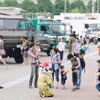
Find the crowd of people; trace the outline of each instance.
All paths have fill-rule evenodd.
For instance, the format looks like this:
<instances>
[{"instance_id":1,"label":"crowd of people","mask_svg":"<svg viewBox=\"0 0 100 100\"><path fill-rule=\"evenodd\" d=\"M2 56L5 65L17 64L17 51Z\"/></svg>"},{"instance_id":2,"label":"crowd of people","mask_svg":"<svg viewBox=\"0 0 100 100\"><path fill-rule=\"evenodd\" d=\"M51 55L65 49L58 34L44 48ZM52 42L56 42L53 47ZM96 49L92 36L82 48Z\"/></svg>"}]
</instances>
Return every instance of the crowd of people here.
<instances>
[{"instance_id":1,"label":"crowd of people","mask_svg":"<svg viewBox=\"0 0 100 100\"><path fill-rule=\"evenodd\" d=\"M68 55L66 55L68 61L69 59L71 63L71 67L67 70L65 70L64 66L62 64L64 52L66 47L66 43L64 42L64 38L61 39L61 40L56 47L54 45L52 48L51 53L50 51L51 57L50 66L48 67L52 68L52 75L53 83L51 84L51 88L53 88L55 87L54 84L56 81L56 89L60 88L59 87L59 81L60 81L59 77L61 76L61 87L62 89L66 89L65 85L66 83L67 77L68 79L67 75L71 70L72 76L72 80L73 86L72 91L75 91L80 89L81 83L82 70L84 69L85 72L85 63L84 56L86 52L87 48L88 50L88 45L89 45L86 40L85 41L82 37L82 35L79 39L76 35L75 37L71 34L70 33L69 38L67 41L68 49ZM23 55L23 65L27 65L30 60L31 69L31 73L29 81L29 88L32 88L33 79L34 77L34 87L37 88L38 88L37 83L38 85L39 68L40 62L41 64L39 57L40 59L40 51L41 53L40 45L35 43L31 43L29 47L29 41L25 38L21 38L21 42L22 42L21 46L21 50ZM100 60L97 61L98 67L97 77L98 83L96 85L97 90L100 92ZM1 52L3 48L4 50L4 45L2 37L0 37L0 60L7 68L7 65L3 59L2 60L2 56ZM1 89L4 87L0 86L0 90ZM29 59L28 61L28 57Z\"/></svg>"}]
</instances>

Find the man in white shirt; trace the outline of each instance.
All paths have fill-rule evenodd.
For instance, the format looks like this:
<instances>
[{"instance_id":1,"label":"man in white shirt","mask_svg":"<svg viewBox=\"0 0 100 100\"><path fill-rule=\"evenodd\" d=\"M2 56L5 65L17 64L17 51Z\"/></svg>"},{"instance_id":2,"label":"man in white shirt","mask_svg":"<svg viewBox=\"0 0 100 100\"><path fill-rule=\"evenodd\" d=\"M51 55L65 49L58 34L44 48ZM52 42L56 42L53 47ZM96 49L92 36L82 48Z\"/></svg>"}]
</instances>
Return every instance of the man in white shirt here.
<instances>
[{"instance_id":1,"label":"man in white shirt","mask_svg":"<svg viewBox=\"0 0 100 100\"><path fill-rule=\"evenodd\" d=\"M65 51L65 47L66 45L64 41L64 38L61 38L61 40L58 44L57 47L59 51L60 55L60 59L63 60L63 52Z\"/></svg>"}]
</instances>

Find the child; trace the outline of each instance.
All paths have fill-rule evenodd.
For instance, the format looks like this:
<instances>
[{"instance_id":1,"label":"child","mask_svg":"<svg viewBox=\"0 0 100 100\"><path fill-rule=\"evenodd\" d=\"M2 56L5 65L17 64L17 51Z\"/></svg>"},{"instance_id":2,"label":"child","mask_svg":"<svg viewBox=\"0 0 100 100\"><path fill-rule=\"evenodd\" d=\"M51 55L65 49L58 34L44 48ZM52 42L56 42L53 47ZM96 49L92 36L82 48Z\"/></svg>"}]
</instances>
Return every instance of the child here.
<instances>
[{"instance_id":1,"label":"child","mask_svg":"<svg viewBox=\"0 0 100 100\"><path fill-rule=\"evenodd\" d=\"M64 66L61 66L61 81L62 89L66 89L65 84L66 84L67 76L66 77L67 72L65 72Z\"/></svg>"},{"instance_id":2,"label":"child","mask_svg":"<svg viewBox=\"0 0 100 100\"><path fill-rule=\"evenodd\" d=\"M97 60L97 62L98 70L96 75L97 79L96 89L100 92L100 60Z\"/></svg>"},{"instance_id":3,"label":"child","mask_svg":"<svg viewBox=\"0 0 100 100\"><path fill-rule=\"evenodd\" d=\"M41 51L40 46L40 44L36 44L36 48L35 46L36 51L36 55L38 55L37 62L37 66L39 66L40 62L39 60Z\"/></svg>"}]
</instances>

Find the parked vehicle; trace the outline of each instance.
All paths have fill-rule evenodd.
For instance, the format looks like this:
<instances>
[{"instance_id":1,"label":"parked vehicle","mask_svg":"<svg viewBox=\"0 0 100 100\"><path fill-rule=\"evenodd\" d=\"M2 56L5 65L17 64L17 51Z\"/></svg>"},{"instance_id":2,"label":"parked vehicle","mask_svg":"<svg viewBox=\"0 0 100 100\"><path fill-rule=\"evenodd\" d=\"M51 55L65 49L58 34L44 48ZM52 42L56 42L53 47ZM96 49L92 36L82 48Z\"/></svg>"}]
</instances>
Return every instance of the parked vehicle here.
<instances>
[{"instance_id":1,"label":"parked vehicle","mask_svg":"<svg viewBox=\"0 0 100 100\"><path fill-rule=\"evenodd\" d=\"M36 31L35 38L37 33L38 34L40 35L41 33L41 36L46 37L44 38L49 40L46 40L50 42L49 43L49 44L45 50L43 48L45 48L45 47L41 48L42 51L46 52L49 57L50 55L50 51L53 45L56 46L58 43L60 39L60 38L64 38L66 42L66 38L68 37L68 34L66 34L66 29L65 24L62 23L62 22L51 20L37 19L29 19L29 22L32 23L32 24L35 29L35 33ZM38 40L40 41L39 38ZM48 43L48 42L45 42L47 43ZM41 45L41 42L40 43Z\"/></svg>"},{"instance_id":2,"label":"parked vehicle","mask_svg":"<svg viewBox=\"0 0 100 100\"><path fill-rule=\"evenodd\" d=\"M23 59L19 45L20 43L20 37L28 37L26 38L30 39L29 32L30 30L28 26L27 19L23 18L13 17L5 16L7 17L3 17L1 18L0 16L0 35L3 36L4 42L4 47L6 52L6 56L4 57L13 57L15 59L16 63L22 63L23 61Z\"/></svg>"}]
</instances>

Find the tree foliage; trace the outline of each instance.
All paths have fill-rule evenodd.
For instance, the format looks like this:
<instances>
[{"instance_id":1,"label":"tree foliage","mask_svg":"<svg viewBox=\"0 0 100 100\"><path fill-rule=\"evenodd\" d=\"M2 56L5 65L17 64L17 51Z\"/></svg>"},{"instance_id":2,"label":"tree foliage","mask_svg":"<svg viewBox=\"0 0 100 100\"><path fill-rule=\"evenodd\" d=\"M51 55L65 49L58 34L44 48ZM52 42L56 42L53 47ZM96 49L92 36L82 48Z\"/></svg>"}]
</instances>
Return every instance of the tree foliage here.
<instances>
[{"instance_id":1,"label":"tree foliage","mask_svg":"<svg viewBox=\"0 0 100 100\"><path fill-rule=\"evenodd\" d=\"M92 10L92 0L89 0L87 7L87 12L90 12L91 14Z\"/></svg>"},{"instance_id":2,"label":"tree foliage","mask_svg":"<svg viewBox=\"0 0 100 100\"><path fill-rule=\"evenodd\" d=\"M73 12L76 8L77 10L78 11L80 12L78 13L85 13L86 11L86 7L83 1L81 0L76 0L72 2L71 5L71 9Z\"/></svg>"},{"instance_id":3,"label":"tree foliage","mask_svg":"<svg viewBox=\"0 0 100 100\"><path fill-rule=\"evenodd\" d=\"M61 14L59 13L64 12L64 0L57 0L55 1L54 10L54 14Z\"/></svg>"},{"instance_id":4,"label":"tree foliage","mask_svg":"<svg viewBox=\"0 0 100 100\"><path fill-rule=\"evenodd\" d=\"M24 0L21 4L20 6L25 10L28 12L35 12L33 13L37 12L37 8L33 1L31 0Z\"/></svg>"},{"instance_id":5,"label":"tree foliage","mask_svg":"<svg viewBox=\"0 0 100 100\"><path fill-rule=\"evenodd\" d=\"M37 12L44 12L48 13L49 12L53 12L53 5L50 0L38 0L38 7L39 11Z\"/></svg>"},{"instance_id":6,"label":"tree foliage","mask_svg":"<svg viewBox=\"0 0 100 100\"><path fill-rule=\"evenodd\" d=\"M48 13L61 14L59 13L64 12L65 0L55 0L55 4L53 4L52 5L51 0L37 0L38 4L34 4L33 0L24 0L21 4L16 1L18 0L4 0L4 3L0 2L0 6L9 7L9 6L12 7L19 7L27 11L28 12L36 13L37 12L46 13L50 12ZM92 11L92 0L89 1L87 5L87 7L82 0L75 0L71 3L70 4L70 0L66 0L66 12L69 13L71 12L76 13L87 13L85 12L91 13ZM96 10L94 11L99 12L100 12L100 8L98 3L100 3L100 0L95 0L97 1L96 4Z\"/></svg>"},{"instance_id":7,"label":"tree foliage","mask_svg":"<svg viewBox=\"0 0 100 100\"><path fill-rule=\"evenodd\" d=\"M13 7L18 7L18 3L17 0L4 0L4 4L3 2L2 6L7 6L10 7L8 6Z\"/></svg>"}]
</instances>

